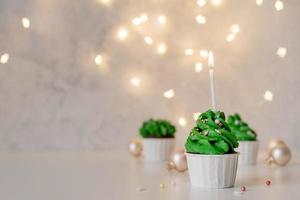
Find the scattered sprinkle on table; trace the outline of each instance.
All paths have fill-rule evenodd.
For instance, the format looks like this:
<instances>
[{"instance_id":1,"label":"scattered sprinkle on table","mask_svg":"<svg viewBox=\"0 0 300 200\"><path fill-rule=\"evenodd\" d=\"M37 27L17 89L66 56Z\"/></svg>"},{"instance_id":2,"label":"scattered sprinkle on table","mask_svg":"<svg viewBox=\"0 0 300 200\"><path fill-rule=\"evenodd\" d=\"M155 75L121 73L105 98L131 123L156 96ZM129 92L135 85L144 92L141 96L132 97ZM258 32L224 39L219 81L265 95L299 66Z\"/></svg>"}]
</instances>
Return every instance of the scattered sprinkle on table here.
<instances>
[{"instance_id":1,"label":"scattered sprinkle on table","mask_svg":"<svg viewBox=\"0 0 300 200\"><path fill-rule=\"evenodd\" d=\"M136 191L143 192L141 191L146 191L146 188L142 188L138 187L137 186Z\"/></svg>"},{"instance_id":2,"label":"scattered sprinkle on table","mask_svg":"<svg viewBox=\"0 0 300 200\"><path fill-rule=\"evenodd\" d=\"M246 191L246 187L245 186L241 186L240 190L242 191L240 192L245 192Z\"/></svg>"},{"instance_id":3,"label":"scattered sprinkle on table","mask_svg":"<svg viewBox=\"0 0 300 200\"><path fill-rule=\"evenodd\" d=\"M164 183L160 183L160 187L161 189L165 188L165 184Z\"/></svg>"},{"instance_id":4,"label":"scattered sprinkle on table","mask_svg":"<svg viewBox=\"0 0 300 200\"><path fill-rule=\"evenodd\" d=\"M242 194L242 192L240 191L234 191L234 195L237 196L243 195Z\"/></svg>"}]
</instances>

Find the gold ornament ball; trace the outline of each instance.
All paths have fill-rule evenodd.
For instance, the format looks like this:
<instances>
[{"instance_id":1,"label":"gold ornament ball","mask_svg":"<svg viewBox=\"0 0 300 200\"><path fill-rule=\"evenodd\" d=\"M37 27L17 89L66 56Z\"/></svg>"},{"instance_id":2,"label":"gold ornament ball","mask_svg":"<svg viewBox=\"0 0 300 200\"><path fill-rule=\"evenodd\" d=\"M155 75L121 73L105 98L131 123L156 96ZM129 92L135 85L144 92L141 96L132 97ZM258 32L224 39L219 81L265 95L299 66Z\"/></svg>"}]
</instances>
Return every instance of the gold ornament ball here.
<instances>
[{"instance_id":1,"label":"gold ornament ball","mask_svg":"<svg viewBox=\"0 0 300 200\"><path fill-rule=\"evenodd\" d=\"M272 151L272 149L278 146L279 145L285 145L285 142L282 140L278 138L274 139L272 139L268 144L268 149L267 149L269 157L270 155L271 157Z\"/></svg>"},{"instance_id":2,"label":"gold ornament ball","mask_svg":"<svg viewBox=\"0 0 300 200\"><path fill-rule=\"evenodd\" d=\"M276 164L280 166L284 166L290 161L291 157L291 152L288 146L284 144L278 144L277 146L272 149L272 155L271 153L272 159L272 161Z\"/></svg>"},{"instance_id":3,"label":"gold ornament ball","mask_svg":"<svg viewBox=\"0 0 300 200\"><path fill-rule=\"evenodd\" d=\"M142 152L142 145L140 141L138 140L134 140L130 142L129 147L129 153L135 157L137 157L141 156Z\"/></svg>"},{"instance_id":4,"label":"gold ornament ball","mask_svg":"<svg viewBox=\"0 0 300 200\"><path fill-rule=\"evenodd\" d=\"M187 170L187 162L185 152L183 149L178 149L180 150L177 150L173 153L171 157L171 161L168 163L168 167L169 171L170 169L174 169L178 171L179 172L183 172Z\"/></svg>"}]
</instances>

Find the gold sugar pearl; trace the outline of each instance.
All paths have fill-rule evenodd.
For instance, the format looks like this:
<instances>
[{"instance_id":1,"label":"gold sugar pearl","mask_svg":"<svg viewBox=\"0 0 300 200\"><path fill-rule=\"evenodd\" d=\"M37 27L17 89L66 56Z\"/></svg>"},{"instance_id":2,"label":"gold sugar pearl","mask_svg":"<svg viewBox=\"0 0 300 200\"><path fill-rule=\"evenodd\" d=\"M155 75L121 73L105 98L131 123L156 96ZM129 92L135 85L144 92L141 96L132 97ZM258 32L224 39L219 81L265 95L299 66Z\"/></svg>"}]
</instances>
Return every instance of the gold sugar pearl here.
<instances>
[{"instance_id":1,"label":"gold sugar pearl","mask_svg":"<svg viewBox=\"0 0 300 200\"><path fill-rule=\"evenodd\" d=\"M206 136L207 136L209 132L206 130L204 132L205 137Z\"/></svg>"},{"instance_id":2,"label":"gold sugar pearl","mask_svg":"<svg viewBox=\"0 0 300 200\"><path fill-rule=\"evenodd\" d=\"M161 189L165 188L165 184L164 183L160 183L160 187Z\"/></svg>"}]
</instances>

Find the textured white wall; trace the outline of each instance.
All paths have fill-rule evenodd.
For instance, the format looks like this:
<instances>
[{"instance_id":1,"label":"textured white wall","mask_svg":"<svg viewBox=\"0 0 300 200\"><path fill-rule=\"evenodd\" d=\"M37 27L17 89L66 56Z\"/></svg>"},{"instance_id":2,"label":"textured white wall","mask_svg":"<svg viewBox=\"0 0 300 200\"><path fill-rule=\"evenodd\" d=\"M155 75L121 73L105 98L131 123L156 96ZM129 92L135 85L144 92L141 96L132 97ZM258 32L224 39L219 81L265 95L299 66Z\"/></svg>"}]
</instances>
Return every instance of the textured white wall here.
<instances>
[{"instance_id":1,"label":"textured white wall","mask_svg":"<svg viewBox=\"0 0 300 200\"><path fill-rule=\"evenodd\" d=\"M182 145L194 122L191 115L195 112L207 110L210 106L209 80L206 63L201 73L195 73L193 66L196 61L207 62L198 56L186 57L183 52L185 48L210 49L215 52L217 99L218 107L227 113L238 112L247 120L258 133L263 145L272 137L281 136L292 148L300 148L299 93L300 12L300 1L293 0L285 1L285 9L279 13L274 8L274 0L265 1L262 7L257 7L254 0L224 0L222 6L216 8L209 5L202 8L197 7L195 1L172 0L115 0L111 7L106 7L93 0L62 0L58 1L48 0L0 0L0 54L9 53L10 57L8 63L0 65L0 151L81 151L105 149L126 149L129 140L136 136L141 122L150 117L165 117L176 123L181 116L187 118L187 127L178 127L178 145ZM153 47L146 46L142 39L145 34L152 35L155 41L165 41L168 45L168 53L162 56L157 55ZM130 24L130 20L142 12L148 13L151 22L140 28L135 28ZM232 23L240 24L241 31L232 43L227 43L225 39ZM122 25L130 30L128 40L121 42L115 39L116 30ZM157 15L163 13L169 18L166 27L158 27L153 21ZM98 52L105 56L105 66L96 66L93 59ZM207 16L207 25L197 25L194 18L198 13ZM139 88L131 87L129 80L132 76L139 76L142 80ZM285 58L279 58L275 53L279 46L287 47L288 52ZM171 88L175 90L175 97L170 100L163 98L162 93ZM264 102L263 95L266 90L273 91L274 97L272 102ZM29 29L24 29L21 24L21 19L24 15L30 19L31 25Z\"/></svg>"}]
</instances>

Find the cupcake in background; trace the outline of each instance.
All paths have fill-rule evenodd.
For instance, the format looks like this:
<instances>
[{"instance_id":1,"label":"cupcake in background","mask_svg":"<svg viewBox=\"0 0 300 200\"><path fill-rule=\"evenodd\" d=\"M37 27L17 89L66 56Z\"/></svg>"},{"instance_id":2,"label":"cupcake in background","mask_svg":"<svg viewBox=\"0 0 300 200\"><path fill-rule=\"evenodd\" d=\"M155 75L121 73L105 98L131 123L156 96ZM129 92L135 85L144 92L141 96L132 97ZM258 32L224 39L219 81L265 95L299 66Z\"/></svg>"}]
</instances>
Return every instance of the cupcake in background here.
<instances>
[{"instance_id":1,"label":"cupcake in background","mask_svg":"<svg viewBox=\"0 0 300 200\"><path fill-rule=\"evenodd\" d=\"M239 145L235 135L231 131L225 120L225 113L218 111L216 112L209 110L206 112L201 114L197 120L196 125L191 131L187 139L185 146L188 166L189 174L192 186L207 188L223 188L232 187L235 181L238 161L238 153L236 153L234 149Z\"/></svg>"},{"instance_id":2,"label":"cupcake in background","mask_svg":"<svg viewBox=\"0 0 300 200\"><path fill-rule=\"evenodd\" d=\"M236 135L237 139L239 142L239 147L235 150L240 153L239 161L239 165L243 165L245 166L250 165L254 165L256 164L258 151L259 143L257 140L257 135L255 131L249 127L247 123L244 122L241 118L239 114L229 115L227 122L232 132Z\"/></svg>"},{"instance_id":3,"label":"cupcake in background","mask_svg":"<svg viewBox=\"0 0 300 200\"><path fill-rule=\"evenodd\" d=\"M143 153L145 160L152 161L165 161L169 159L172 152L173 152L175 141L175 137L176 127L169 122L169 121L162 119L150 119L142 123L140 130L139 128L140 135L142 138L143 149Z\"/></svg>"}]
</instances>

